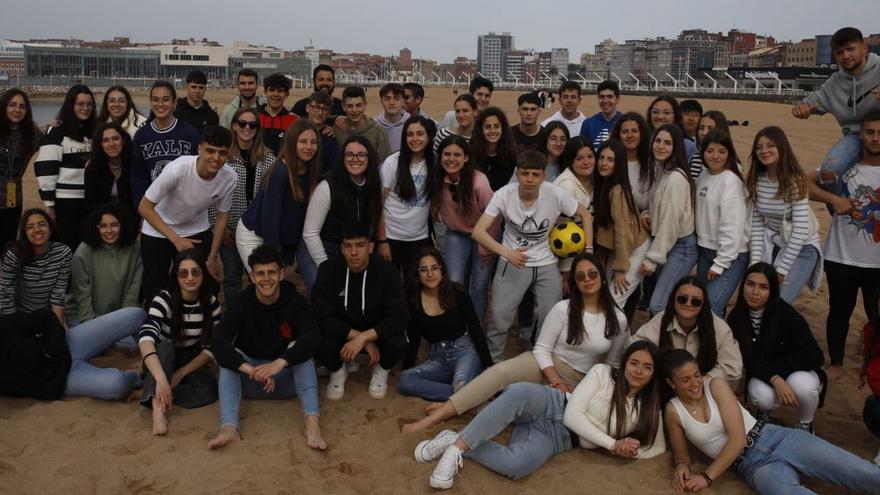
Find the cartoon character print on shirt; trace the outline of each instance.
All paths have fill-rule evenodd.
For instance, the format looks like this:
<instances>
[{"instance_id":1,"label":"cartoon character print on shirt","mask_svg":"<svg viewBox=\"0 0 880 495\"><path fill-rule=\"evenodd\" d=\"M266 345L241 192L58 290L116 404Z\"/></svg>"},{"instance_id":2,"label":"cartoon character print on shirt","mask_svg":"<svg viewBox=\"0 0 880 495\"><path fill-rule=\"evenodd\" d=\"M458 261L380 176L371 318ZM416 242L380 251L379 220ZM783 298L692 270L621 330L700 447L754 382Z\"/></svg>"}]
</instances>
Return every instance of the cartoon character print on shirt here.
<instances>
[{"instance_id":1,"label":"cartoon character print on shirt","mask_svg":"<svg viewBox=\"0 0 880 495\"><path fill-rule=\"evenodd\" d=\"M547 238L551 225L551 219L546 218L538 222L533 215L527 215L514 236L514 239L518 246L523 247L530 247L538 243Z\"/></svg>"},{"instance_id":2,"label":"cartoon character print on shirt","mask_svg":"<svg viewBox=\"0 0 880 495\"><path fill-rule=\"evenodd\" d=\"M858 174L858 168L852 168L845 172L843 179L844 185L844 196L850 199L854 205L854 209L850 214L849 223L859 232L876 243L880 243L880 188L874 189L865 184L858 184L853 191L849 190L850 180Z\"/></svg>"}]
</instances>

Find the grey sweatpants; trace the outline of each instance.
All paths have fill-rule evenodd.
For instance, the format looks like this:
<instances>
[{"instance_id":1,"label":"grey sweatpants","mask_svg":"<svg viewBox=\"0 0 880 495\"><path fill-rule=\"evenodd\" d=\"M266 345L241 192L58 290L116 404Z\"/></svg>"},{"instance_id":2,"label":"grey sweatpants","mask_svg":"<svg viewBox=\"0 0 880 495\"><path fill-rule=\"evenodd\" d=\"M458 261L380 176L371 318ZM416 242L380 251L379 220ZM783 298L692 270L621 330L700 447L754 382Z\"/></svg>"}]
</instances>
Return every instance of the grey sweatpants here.
<instances>
[{"instance_id":1,"label":"grey sweatpants","mask_svg":"<svg viewBox=\"0 0 880 495\"><path fill-rule=\"evenodd\" d=\"M510 264L506 259L500 257L493 282L491 296L491 321L486 333L487 343L493 359L496 363L502 361L508 331L514 319L518 307L526 291L532 287L537 305L537 328L540 329L546 316L551 308L562 299L562 278L556 263L538 267L527 267L519 269ZM522 336L528 338L532 336Z\"/></svg>"}]
</instances>

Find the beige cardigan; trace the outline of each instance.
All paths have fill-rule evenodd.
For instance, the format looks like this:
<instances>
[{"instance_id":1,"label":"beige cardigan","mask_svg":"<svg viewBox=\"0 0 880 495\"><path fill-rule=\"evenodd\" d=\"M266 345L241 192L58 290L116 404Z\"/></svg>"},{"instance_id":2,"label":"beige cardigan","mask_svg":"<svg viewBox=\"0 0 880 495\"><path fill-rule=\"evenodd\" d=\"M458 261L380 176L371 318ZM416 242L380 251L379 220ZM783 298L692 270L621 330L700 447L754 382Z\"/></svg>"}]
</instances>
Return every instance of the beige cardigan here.
<instances>
[{"instance_id":1,"label":"beige cardigan","mask_svg":"<svg viewBox=\"0 0 880 495\"><path fill-rule=\"evenodd\" d=\"M616 272L627 272L630 268L630 256L635 248L642 245L647 238L648 234L641 226L637 212L631 211L626 202L621 186L617 185L610 191L610 199L612 224L606 227L598 226L596 238L596 244L615 253L612 269Z\"/></svg>"},{"instance_id":2,"label":"beige cardigan","mask_svg":"<svg viewBox=\"0 0 880 495\"><path fill-rule=\"evenodd\" d=\"M670 171L661 171L654 189L651 193L649 208L651 219L651 229L654 237L650 248L645 257L643 264L655 271L659 265L665 264L668 254L678 239L693 234L695 230L694 212L691 189L688 179L683 171L677 169Z\"/></svg>"}]
</instances>

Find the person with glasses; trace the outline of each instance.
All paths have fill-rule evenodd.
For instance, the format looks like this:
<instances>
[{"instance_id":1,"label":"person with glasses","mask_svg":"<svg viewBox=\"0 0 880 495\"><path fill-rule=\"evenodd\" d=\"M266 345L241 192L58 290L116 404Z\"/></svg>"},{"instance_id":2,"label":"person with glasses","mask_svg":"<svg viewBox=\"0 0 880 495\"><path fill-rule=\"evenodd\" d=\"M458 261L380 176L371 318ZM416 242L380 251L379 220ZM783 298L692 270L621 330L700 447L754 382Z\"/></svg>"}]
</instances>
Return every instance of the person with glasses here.
<instances>
[{"instance_id":1,"label":"person with glasses","mask_svg":"<svg viewBox=\"0 0 880 495\"><path fill-rule=\"evenodd\" d=\"M92 320L100 316L125 308L138 307L142 276L142 263L139 243L137 239L138 226L120 203L104 203L89 214L84 231L83 241L75 252L72 265L71 302L68 319L70 326Z\"/></svg>"},{"instance_id":2,"label":"person with glasses","mask_svg":"<svg viewBox=\"0 0 880 495\"><path fill-rule=\"evenodd\" d=\"M377 231L382 211L382 186L379 170L380 163L371 143L363 136L353 135L343 144L341 156L333 170L324 176L324 180L317 185L309 201L302 236L314 265L319 266L329 259L341 259L340 243L342 227L349 224L356 224L364 226L372 240ZM387 239L380 239L376 242L387 242Z\"/></svg>"},{"instance_id":3,"label":"person with glasses","mask_svg":"<svg viewBox=\"0 0 880 495\"><path fill-rule=\"evenodd\" d=\"M632 341L645 340L652 342L662 350L673 348L686 350L695 356L699 366L700 373L727 381L734 389L742 376L743 368L743 360L740 348L727 322L713 313L708 303L705 286L701 280L692 276L686 276L677 282L670 293L665 310L657 314L632 336Z\"/></svg>"},{"instance_id":4,"label":"person with glasses","mask_svg":"<svg viewBox=\"0 0 880 495\"><path fill-rule=\"evenodd\" d=\"M214 359L209 347L211 337L221 318L221 307L216 297L212 278L207 275L207 267L201 254L196 249L186 249L176 254L170 269L171 277L166 287L150 299L147 317L136 336L142 357L145 377L140 401L141 405L152 410L152 433L161 437L169 432L167 416L174 404L187 409L202 407L217 400L217 385L214 376L205 366Z\"/></svg>"},{"instance_id":5,"label":"person with glasses","mask_svg":"<svg viewBox=\"0 0 880 495\"><path fill-rule=\"evenodd\" d=\"M220 247L220 257L223 264L223 288L226 301L230 301L241 289L241 280L244 269L243 262L236 245L236 235L238 223L260 191L268 170L276 160L276 156L264 143L258 111L253 108L242 108L234 114L231 126L233 137L226 163L236 174L237 180L232 199L232 205L229 211L224 239ZM217 212L217 202L212 202L209 208L209 217L212 228L216 226Z\"/></svg>"},{"instance_id":6,"label":"person with glasses","mask_svg":"<svg viewBox=\"0 0 880 495\"><path fill-rule=\"evenodd\" d=\"M293 123L285 134L281 155L267 170L254 199L242 216L236 228L235 242L241 261L246 262L252 251L263 244L279 251L284 262L289 265L296 259L299 271L308 292L310 292L317 273L317 265L311 260L302 236L308 204L319 180L321 148L316 129L305 119Z\"/></svg>"},{"instance_id":7,"label":"person with glasses","mask_svg":"<svg viewBox=\"0 0 880 495\"><path fill-rule=\"evenodd\" d=\"M430 124L424 117L413 117L407 119L402 128L403 141L399 152L392 153L381 166L380 173L383 190L383 215L379 225L378 238L387 241L379 243L378 251L383 258L395 264L401 272L406 272L417 252L424 247L433 246L433 241L429 236L428 220L429 212L428 179L429 165L435 162L431 146Z\"/></svg>"},{"instance_id":8,"label":"person with glasses","mask_svg":"<svg viewBox=\"0 0 880 495\"><path fill-rule=\"evenodd\" d=\"M40 148L34 166L34 170L39 187L39 193L48 214L57 221L59 237L72 249L76 249L80 241L80 228L87 213L84 187L85 175L84 171L91 149L91 140L94 135L97 124L94 95L88 87L77 83L69 89L57 117L58 127L50 127L46 135L41 139Z\"/></svg>"},{"instance_id":9,"label":"person with glasses","mask_svg":"<svg viewBox=\"0 0 880 495\"><path fill-rule=\"evenodd\" d=\"M147 118L140 114L128 89L123 86L116 85L108 88L104 95L101 110L98 116L98 122L103 123L114 123L119 125L128 133L130 138L133 138L136 133L146 122Z\"/></svg>"},{"instance_id":10,"label":"person with glasses","mask_svg":"<svg viewBox=\"0 0 880 495\"><path fill-rule=\"evenodd\" d=\"M18 312L31 312L48 309L54 313L60 323L65 324L64 309L67 298L67 290L70 277L73 253L67 245L58 241L54 222L45 210L36 208L26 210L19 221L17 239L9 245L3 256L0 266L0 314L9 315Z\"/></svg>"},{"instance_id":11,"label":"person with glasses","mask_svg":"<svg viewBox=\"0 0 880 495\"><path fill-rule=\"evenodd\" d=\"M403 361L403 370L398 381L398 391L404 395L418 396L429 401L446 401L455 392L472 380L484 369L489 368L492 364L479 316L468 294L448 277L446 263L435 247L426 247L419 251L408 270L407 281L410 292L408 299L410 314L410 321L407 330L409 349ZM430 346L427 359L415 367L417 355L423 338Z\"/></svg>"},{"instance_id":12,"label":"person with glasses","mask_svg":"<svg viewBox=\"0 0 880 495\"><path fill-rule=\"evenodd\" d=\"M598 258L591 254L583 253L574 258L573 268L569 273L569 283L573 290L572 298L556 302L544 322L533 350L525 352L510 360L499 361L456 392L445 403L428 405L426 418L403 426L403 432L421 431L479 406L509 385L517 382L544 383L564 393L571 393L593 366L601 362L617 369L629 334L625 315L615 304L610 294L604 268Z\"/></svg>"},{"instance_id":13,"label":"person with glasses","mask_svg":"<svg viewBox=\"0 0 880 495\"><path fill-rule=\"evenodd\" d=\"M163 171L164 167L179 157L197 154L197 149L200 142L200 134L188 123L176 117L173 113L177 98L176 90L172 82L159 80L152 85L149 93L151 113L147 123L137 131L133 139L134 152L131 167L131 185L133 206L137 210L145 192Z\"/></svg>"},{"instance_id":14,"label":"person with glasses","mask_svg":"<svg viewBox=\"0 0 880 495\"><path fill-rule=\"evenodd\" d=\"M158 178L149 187L139 205L139 212L143 218L141 242L144 274L141 295L148 301L167 283L168 269L176 253L195 248L206 258L210 275L215 279L219 279L221 266L219 250L224 239L228 216L237 179L236 173L225 164L232 142L232 132L218 126L210 126L205 129L197 156L183 156L170 163ZM213 202L217 203L218 214L212 230L207 209Z\"/></svg>"},{"instance_id":15,"label":"person with glasses","mask_svg":"<svg viewBox=\"0 0 880 495\"><path fill-rule=\"evenodd\" d=\"M332 131L332 127L327 125L327 121L334 99L328 94L317 90L308 97L308 102L306 106L306 113L308 121L317 129L321 142L321 147L322 151L321 155L322 165L320 173L322 177L328 172L332 170L339 159L340 153L340 146Z\"/></svg>"},{"instance_id":16,"label":"person with glasses","mask_svg":"<svg viewBox=\"0 0 880 495\"><path fill-rule=\"evenodd\" d=\"M24 176L33 155L37 152L42 135L33 120L33 114L29 98L25 92L17 88L12 88L5 91L0 98L0 254L4 250L7 243L15 239L17 227L22 213L24 198L22 189Z\"/></svg>"},{"instance_id":17,"label":"person with glasses","mask_svg":"<svg viewBox=\"0 0 880 495\"><path fill-rule=\"evenodd\" d=\"M475 168L467 140L460 136L452 135L442 141L439 148L439 166L435 167L429 178L429 193L431 214L435 224L445 225L445 233L440 240L440 247L445 257L449 280L467 288L478 317L482 321L485 315L488 301L488 291L496 259L494 255L485 256L480 253L479 244L471 237L476 224L492 197L491 185L485 174Z\"/></svg>"},{"instance_id":18,"label":"person with glasses","mask_svg":"<svg viewBox=\"0 0 880 495\"><path fill-rule=\"evenodd\" d=\"M343 101L333 95L335 88L335 71L332 66L325 64L318 64L313 70L313 82L312 87L315 92L319 92L325 94L330 97L330 103L327 103L328 112L324 117L327 125L332 126L335 118L339 116L344 116ZM307 107L312 98L311 96L298 100L293 106L291 111L301 117L308 117L308 111Z\"/></svg>"},{"instance_id":19,"label":"person with glasses","mask_svg":"<svg viewBox=\"0 0 880 495\"><path fill-rule=\"evenodd\" d=\"M661 94L654 99L648 108L646 117L650 133L653 133L662 126L666 124L671 124L677 126L684 137L685 133L682 110L676 98L670 95ZM696 152L697 145L693 140L683 138L687 160L689 161Z\"/></svg>"},{"instance_id":20,"label":"person with glasses","mask_svg":"<svg viewBox=\"0 0 880 495\"><path fill-rule=\"evenodd\" d=\"M544 140L541 144L539 151L545 155L547 159L547 166L545 169L545 180L552 182L557 178L566 165L564 162L564 155L566 147L571 137L567 126L562 121L554 120L549 122L543 127L543 131Z\"/></svg>"},{"instance_id":21,"label":"person with glasses","mask_svg":"<svg viewBox=\"0 0 880 495\"><path fill-rule=\"evenodd\" d=\"M727 319L739 344L743 358L746 382L745 392L746 400L758 408L758 421L765 422L769 421L771 413L781 405L795 408L797 416L797 427L812 433L812 424L815 413L820 404L827 377L822 369L824 355L815 339L807 322L795 308L780 298L778 277L773 267L766 263L757 263L748 268L735 305Z\"/></svg>"},{"instance_id":22,"label":"person with glasses","mask_svg":"<svg viewBox=\"0 0 880 495\"><path fill-rule=\"evenodd\" d=\"M365 114L367 105L366 90L360 86L348 86L343 92L342 97L345 116L336 120L333 131L340 145L344 145L350 136L361 136L367 139L375 152L380 163L386 159L390 153L387 134L384 128L373 119Z\"/></svg>"}]
</instances>

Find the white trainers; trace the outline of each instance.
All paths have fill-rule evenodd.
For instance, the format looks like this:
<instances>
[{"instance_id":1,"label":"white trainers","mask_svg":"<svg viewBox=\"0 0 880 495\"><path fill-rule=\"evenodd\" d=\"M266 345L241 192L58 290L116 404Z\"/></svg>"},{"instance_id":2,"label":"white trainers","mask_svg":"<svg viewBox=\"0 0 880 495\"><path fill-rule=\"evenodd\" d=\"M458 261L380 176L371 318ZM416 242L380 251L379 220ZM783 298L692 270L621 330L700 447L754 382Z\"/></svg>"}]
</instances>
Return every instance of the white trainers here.
<instances>
[{"instance_id":1,"label":"white trainers","mask_svg":"<svg viewBox=\"0 0 880 495\"><path fill-rule=\"evenodd\" d=\"M444 490L452 487L454 483L454 479L463 463L462 458L462 452L454 444L447 447L430 477L429 484L432 488Z\"/></svg>"},{"instance_id":2,"label":"white trainers","mask_svg":"<svg viewBox=\"0 0 880 495\"><path fill-rule=\"evenodd\" d=\"M418 462L425 463L436 460L442 456L447 447L455 443L458 438L458 433L448 429L440 432L431 440L424 440L417 445L414 452L414 457Z\"/></svg>"},{"instance_id":3,"label":"white trainers","mask_svg":"<svg viewBox=\"0 0 880 495\"><path fill-rule=\"evenodd\" d=\"M344 395L345 389L345 385L348 375L346 366L344 365L338 370L330 373L329 380L326 389L326 397L330 400L340 400Z\"/></svg>"},{"instance_id":4,"label":"white trainers","mask_svg":"<svg viewBox=\"0 0 880 495\"><path fill-rule=\"evenodd\" d=\"M389 371L382 368L381 365L376 365L373 369L372 376L369 387L369 394L376 399L384 399L387 393L387 384Z\"/></svg>"}]
</instances>

